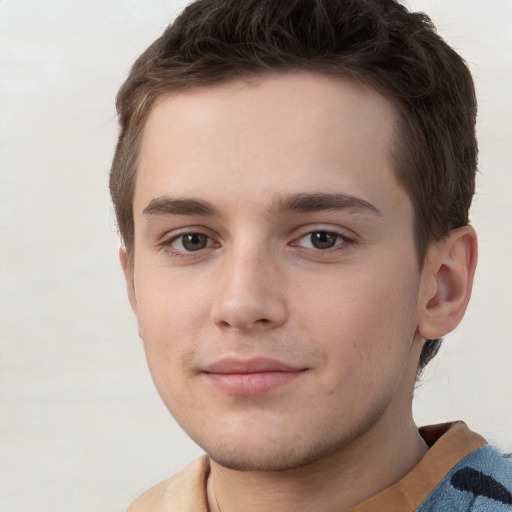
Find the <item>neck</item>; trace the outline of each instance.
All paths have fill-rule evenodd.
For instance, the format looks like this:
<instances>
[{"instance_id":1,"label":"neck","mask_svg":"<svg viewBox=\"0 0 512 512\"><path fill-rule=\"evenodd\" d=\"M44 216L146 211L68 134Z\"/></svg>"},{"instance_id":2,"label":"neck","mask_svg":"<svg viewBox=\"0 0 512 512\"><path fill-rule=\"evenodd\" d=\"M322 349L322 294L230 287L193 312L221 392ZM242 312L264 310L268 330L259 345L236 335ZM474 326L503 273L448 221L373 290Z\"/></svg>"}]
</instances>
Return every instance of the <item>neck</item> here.
<instances>
[{"instance_id":1,"label":"neck","mask_svg":"<svg viewBox=\"0 0 512 512\"><path fill-rule=\"evenodd\" d=\"M276 472L250 472L231 470L211 461L211 472L208 484L208 499L211 512L233 512L241 510L248 512L264 511L285 512L296 510L322 512L339 512L360 503L401 479L416 465L428 449L419 434L410 414L407 421L402 417L399 424L385 425L387 418L383 418L345 448L306 466L289 470Z\"/></svg>"}]
</instances>

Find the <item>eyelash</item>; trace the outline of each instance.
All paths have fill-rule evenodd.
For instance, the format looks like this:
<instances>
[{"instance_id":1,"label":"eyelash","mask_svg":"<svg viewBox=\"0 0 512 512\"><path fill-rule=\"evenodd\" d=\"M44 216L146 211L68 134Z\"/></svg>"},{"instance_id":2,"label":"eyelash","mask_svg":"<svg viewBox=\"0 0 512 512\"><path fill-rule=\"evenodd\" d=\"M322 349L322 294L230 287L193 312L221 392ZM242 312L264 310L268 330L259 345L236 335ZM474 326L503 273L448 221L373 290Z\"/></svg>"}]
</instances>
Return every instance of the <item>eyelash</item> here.
<instances>
[{"instance_id":1,"label":"eyelash","mask_svg":"<svg viewBox=\"0 0 512 512\"><path fill-rule=\"evenodd\" d=\"M308 232L296 239L292 244L292 245L301 247L306 250L316 254L326 255L334 252L346 249L347 245L354 243L354 240L339 232L326 229L317 229ZM316 234L327 235L334 238L334 245L323 249L316 247L303 247L298 244L301 240L309 237L312 245L314 245L312 237Z\"/></svg>"},{"instance_id":2,"label":"eyelash","mask_svg":"<svg viewBox=\"0 0 512 512\"><path fill-rule=\"evenodd\" d=\"M210 242L214 241L212 237L208 236L207 234L200 231L187 231L172 236L164 240L160 245L165 251L170 253L172 256L181 257L190 257L195 255L199 256L201 252L214 246L215 244L220 247L220 244L216 243L211 244ZM181 245L183 246L183 241L186 236L194 236L207 237L207 246L196 251L188 251L185 249L177 249L172 246L178 240L182 239Z\"/></svg>"},{"instance_id":3,"label":"eyelash","mask_svg":"<svg viewBox=\"0 0 512 512\"><path fill-rule=\"evenodd\" d=\"M346 249L348 245L352 245L355 243L354 239L346 236L346 235L334 230L322 229L315 229L307 232L296 238L289 244L293 247L299 247L308 252L315 255L326 255ZM174 257L199 257L205 249L220 247L219 243L214 241L214 239L205 233L200 231L188 231L173 235L163 241L159 244L163 249ZM323 249L312 247L304 247L299 245L299 241L308 237L312 237L315 234L322 234L335 237L337 243L331 247ZM193 235L207 238L208 245L195 251L189 251L185 249L175 249L172 244L181 239L181 245L183 246L184 237Z\"/></svg>"}]
</instances>

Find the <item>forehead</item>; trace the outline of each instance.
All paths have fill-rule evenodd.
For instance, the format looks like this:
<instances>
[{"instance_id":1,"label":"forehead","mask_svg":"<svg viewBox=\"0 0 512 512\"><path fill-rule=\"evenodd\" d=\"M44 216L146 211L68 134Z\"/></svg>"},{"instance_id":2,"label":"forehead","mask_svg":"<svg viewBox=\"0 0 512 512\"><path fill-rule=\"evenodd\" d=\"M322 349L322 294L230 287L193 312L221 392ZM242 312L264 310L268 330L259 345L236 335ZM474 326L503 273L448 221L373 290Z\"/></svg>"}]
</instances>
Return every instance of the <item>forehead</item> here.
<instances>
[{"instance_id":1,"label":"forehead","mask_svg":"<svg viewBox=\"0 0 512 512\"><path fill-rule=\"evenodd\" d=\"M393 172L392 151L396 115L390 103L373 89L346 79L332 78L305 73L261 76L245 80L238 79L212 86L163 95L155 103L144 128L136 187L135 210L141 211L149 200L162 194L168 194L193 197L206 192L212 200L226 201L226 187L234 191L239 187L253 192L243 194L241 200L254 203L265 197L292 193L338 191L354 195L363 195L373 203L386 201L386 195L381 193L386 188L399 187Z\"/></svg>"}]
</instances>

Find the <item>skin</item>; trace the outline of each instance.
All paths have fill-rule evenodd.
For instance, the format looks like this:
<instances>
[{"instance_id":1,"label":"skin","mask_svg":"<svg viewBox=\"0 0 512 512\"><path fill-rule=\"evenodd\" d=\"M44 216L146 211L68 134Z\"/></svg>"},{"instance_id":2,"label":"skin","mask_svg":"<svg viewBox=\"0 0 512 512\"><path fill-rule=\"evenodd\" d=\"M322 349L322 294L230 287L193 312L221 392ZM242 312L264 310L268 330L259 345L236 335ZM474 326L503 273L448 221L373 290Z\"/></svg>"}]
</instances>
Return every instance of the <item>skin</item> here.
<instances>
[{"instance_id":1,"label":"skin","mask_svg":"<svg viewBox=\"0 0 512 512\"><path fill-rule=\"evenodd\" d=\"M135 245L133 268L127 263L125 250L120 250L130 301L135 313L152 376L163 401L181 426L213 459L208 491L211 510L238 510L345 510L398 480L415 465L427 450L412 419L411 404L417 364L424 339L445 334L459 322L468 301L477 246L472 228L464 228L431 250L423 269L419 272L413 237L413 208L409 197L395 178L391 155L396 115L388 101L371 89L344 80L320 77L306 73L262 76L249 82L238 80L160 97L149 116L144 131L134 199ZM253 371L263 358L286 366L286 371ZM233 371L233 360L245 369ZM229 376L221 373L227 363Z\"/></svg>"}]
</instances>

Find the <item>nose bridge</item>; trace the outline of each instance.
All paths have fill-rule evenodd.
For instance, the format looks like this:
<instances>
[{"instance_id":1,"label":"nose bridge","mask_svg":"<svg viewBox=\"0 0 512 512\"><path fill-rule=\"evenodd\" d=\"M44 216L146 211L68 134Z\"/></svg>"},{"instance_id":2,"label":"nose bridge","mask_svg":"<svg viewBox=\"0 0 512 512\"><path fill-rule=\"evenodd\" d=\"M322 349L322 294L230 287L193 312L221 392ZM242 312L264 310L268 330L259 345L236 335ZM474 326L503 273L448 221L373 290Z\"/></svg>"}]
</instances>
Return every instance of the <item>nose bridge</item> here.
<instances>
[{"instance_id":1,"label":"nose bridge","mask_svg":"<svg viewBox=\"0 0 512 512\"><path fill-rule=\"evenodd\" d=\"M268 244L256 243L246 237L234 243L227 250L220 269L218 292L216 296L212 310L213 321L222 326L243 330L261 328L271 328L282 324L286 316L286 307L284 299L284 277L280 271L281 266L278 257Z\"/></svg>"}]
</instances>

